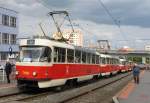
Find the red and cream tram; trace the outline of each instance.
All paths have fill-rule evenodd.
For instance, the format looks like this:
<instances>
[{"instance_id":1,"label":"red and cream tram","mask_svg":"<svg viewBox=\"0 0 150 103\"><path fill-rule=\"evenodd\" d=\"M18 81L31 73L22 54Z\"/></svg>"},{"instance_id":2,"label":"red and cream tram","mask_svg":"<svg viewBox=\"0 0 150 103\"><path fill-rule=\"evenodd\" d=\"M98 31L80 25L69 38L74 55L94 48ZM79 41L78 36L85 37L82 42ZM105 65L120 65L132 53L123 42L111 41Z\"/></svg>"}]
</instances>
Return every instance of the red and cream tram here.
<instances>
[{"instance_id":1,"label":"red and cream tram","mask_svg":"<svg viewBox=\"0 0 150 103\"><path fill-rule=\"evenodd\" d=\"M77 82L91 79L94 77L116 74L120 69L119 62L119 58L108 55L100 54L94 50L78 47L64 43L52 40L46 39L40 39L36 38L34 39L27 39L21 40L20 45L20 52L18 60L16 63L16 78L18 82L18 85L22 84L26 84L28 86L35 86L40 88L44 88L57 86L64 85L67 81L72 80L78 81Z\"/></svg>"}]
</instances>

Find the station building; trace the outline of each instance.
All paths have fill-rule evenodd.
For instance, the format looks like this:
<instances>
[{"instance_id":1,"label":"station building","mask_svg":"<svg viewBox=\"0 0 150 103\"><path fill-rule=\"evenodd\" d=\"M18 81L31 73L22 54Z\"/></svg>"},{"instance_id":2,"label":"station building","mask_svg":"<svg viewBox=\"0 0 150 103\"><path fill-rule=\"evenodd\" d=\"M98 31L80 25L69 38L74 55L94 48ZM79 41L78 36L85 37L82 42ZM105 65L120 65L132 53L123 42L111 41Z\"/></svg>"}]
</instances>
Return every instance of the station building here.
<instances>
[{"instance_id":1,"label":"station building","mask_svg":"<svg viewBox=\"0 0 150 103\"><path fill-rule=\"evenodd\" d=\"M0 8L0 64L6 63L5 62L9 57L13 58L19 50L19 48L17 44L16 43L16 39L19 32L18 26L19 28L18 21L18 12L13 10L1 7ZM12 55L10 56L9 53L10 50L12 50Z\"/></svg>"}]
</instances>

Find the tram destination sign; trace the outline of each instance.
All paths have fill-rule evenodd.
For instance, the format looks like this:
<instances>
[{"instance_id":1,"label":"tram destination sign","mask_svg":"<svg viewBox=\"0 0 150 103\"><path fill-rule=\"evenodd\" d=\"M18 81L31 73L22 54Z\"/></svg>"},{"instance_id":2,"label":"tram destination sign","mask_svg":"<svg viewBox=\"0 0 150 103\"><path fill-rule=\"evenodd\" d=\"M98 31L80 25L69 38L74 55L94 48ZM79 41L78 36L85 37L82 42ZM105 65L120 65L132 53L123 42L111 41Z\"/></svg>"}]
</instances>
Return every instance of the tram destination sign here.
<instances>
[{"instance_id":1,"label":"tram destination sign","mask_svg":"<svg viewBox=\"0 0 150 103\"><path fill-rule=\"evenodd\" d=\"M31 40L27 40L27 44L30 45L34 45L35 44L35 40L29 39Z\"/></svg>"}]
</instances>

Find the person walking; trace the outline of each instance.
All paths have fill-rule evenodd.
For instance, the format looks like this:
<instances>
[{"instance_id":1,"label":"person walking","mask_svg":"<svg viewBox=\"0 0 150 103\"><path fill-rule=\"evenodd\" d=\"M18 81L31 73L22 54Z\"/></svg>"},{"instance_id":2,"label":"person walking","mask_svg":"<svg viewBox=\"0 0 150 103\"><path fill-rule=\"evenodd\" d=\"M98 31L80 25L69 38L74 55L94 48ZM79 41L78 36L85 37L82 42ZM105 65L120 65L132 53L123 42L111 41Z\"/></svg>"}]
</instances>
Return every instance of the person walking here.
<instances>
[{"instance_id":1,"label":"person walking","mask_svg":"<svg viewBox=\"0 0 150 103\"><path fill-rule=\"evenodd\" d=\"M139 79L140 69L137 65L136 63L133 68L133 74L134 82L137 84L139 84Z\"/></svg>"},{"instance_id":2,"label":"person walking","mask_svg":"<svg viewBox=\"0 0 150 103\"><path fill-rule=\"evenodd\" d=\"M9 77L11 73L12 69L11 67L12 67L10 62L9 61L9 60L6 61L5 70L7 79L7 83L10 83L10 77Z\"/></svg>"}]
</instances>

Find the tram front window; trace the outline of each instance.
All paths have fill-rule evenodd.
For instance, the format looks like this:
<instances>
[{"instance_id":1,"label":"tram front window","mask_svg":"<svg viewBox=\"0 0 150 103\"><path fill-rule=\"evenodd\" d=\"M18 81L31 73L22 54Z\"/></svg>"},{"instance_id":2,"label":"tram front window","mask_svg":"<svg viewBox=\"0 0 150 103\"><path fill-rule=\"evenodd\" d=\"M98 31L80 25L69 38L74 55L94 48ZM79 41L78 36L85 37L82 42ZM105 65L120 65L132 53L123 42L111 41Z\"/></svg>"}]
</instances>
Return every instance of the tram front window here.
<instances>
[{"instance_id":1,"label":"tram front window","mask_svg":"<svg viewBox=\"0 0 150 103\"><path fill-rule=\"evenodd\" d=\"M50 62L51 60L51 49L48 47L21 47L20 54L20 61L23 62L47 62L45 61Z\"/></svg>"}]
</instances>

